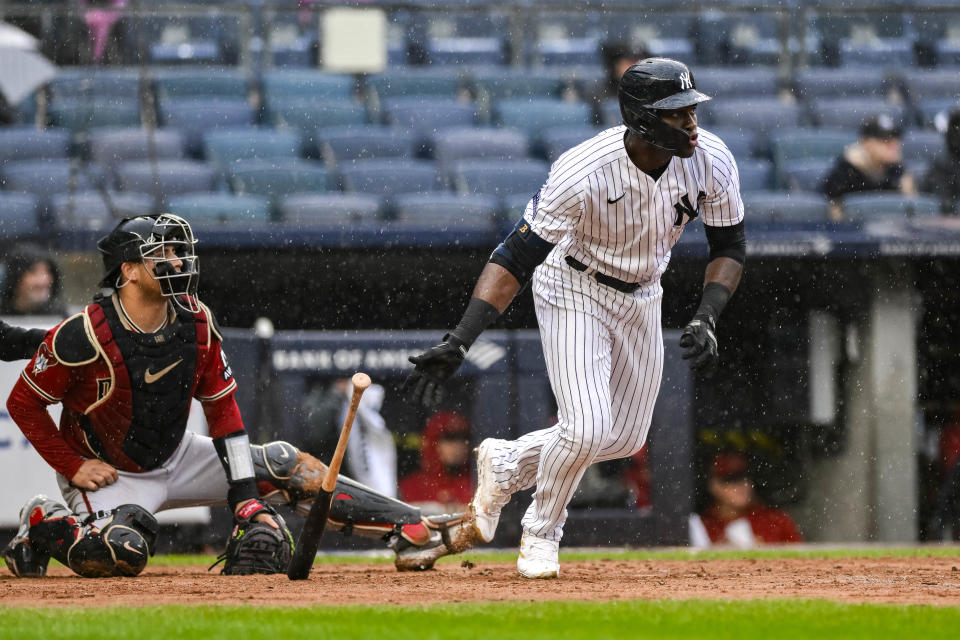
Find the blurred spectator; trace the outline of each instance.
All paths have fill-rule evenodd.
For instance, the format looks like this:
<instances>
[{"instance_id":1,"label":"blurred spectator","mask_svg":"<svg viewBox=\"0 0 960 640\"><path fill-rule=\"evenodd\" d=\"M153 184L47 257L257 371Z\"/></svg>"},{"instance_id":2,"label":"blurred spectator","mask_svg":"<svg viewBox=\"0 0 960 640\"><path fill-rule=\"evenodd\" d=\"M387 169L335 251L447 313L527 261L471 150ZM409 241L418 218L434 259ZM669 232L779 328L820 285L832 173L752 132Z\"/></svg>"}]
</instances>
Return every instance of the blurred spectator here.
<instances>
[{"instance_id":1,"label":"blurred spectator","mask_svg":"<svg viewBox=\"0 0 960 640\"><path fill-rule=\"evenodd\" d=\"M420 469L401 479L399 486L401 499L421 507L426 514L451 513L464 511L472 496L470 433L470 425L461 414L450 411L441 411L433 414L427 421L422 436Z\"/></svg>"},{"instance_id":2,"label":"blurred spectator","mask_svg":"<svg viewBox=\"0 0 960 640\"><path fill-rule=\"evenodd\" d=\"M930 529L933 540L941 540L945 535L952 540L960 540L960 407L957 407L953 418L941 430L939 440L941 483L937 496L937 501Z\"/></svg>"},{"instance_id":3,"label":"blurred spectator","mask_svg":"<svg viewBox=\"0 0 960 640\"><path fill-rule=\"evenodd\" d=\"M629 459L629 463L623 475L624 482L634 498L634 508L643 509L652 507L650 492L650 473L646 445Z\"/></svg>"},{"instance_id":4,"label":"blurred spectator","mask_svg":"<svg viewBox=\"0 0 960 640\"><path fill-rule=\"evenodd\" d=\"M942 212L946 214L959 214L958 205L960 201L960 109L955 109L949 114L945 132L945 147L936 155L922 180L920 187L921 191L933 194L940 198Z\"/></svg>"},{"instance_id":5,"label":"blurred spectator","mask_svg":"<svg viewBox=\"0 0 960 640\"><path fill-rule=\"evenodd\" d=\"M118 37L123 35L114 32L114 28L122 18L128 0L86 0L85 4L90 8L84 12L84 20L88 28L93 62L98 64L104 62L109 46L115 45Z\"/></svg>"},{"instance_id":6,"label":"blurred spectator","mask_svg":"<svg viewBox=\"0 0 960 640\"><path fill-rule=\"evenodd\" d=\"M393 436L380 412L385 394L384 387L373 383L363 395L358 406L343 462L345 474L365 485L390 497L396 497L397 483L397 460L396 447ZM349 378L336 379L328 385L322 383L313 387L304 402L307 430L302 445L303 449L325 461L329 460L335 448L352 397L352 386Z\"/></svg>"},{"instance_id":7,"label":"blurred spectator","mask_svg":"<svg viewBox=\"0 0 960 640\"><path fill-rule=\"evenodd\" d=\"M902 163L901 140L902 130L889 115L883 114L867 119L861 126L858 141L847 147L824 179L822 191L831 201L831 219L843 220L843 213L840 203L842 197L850 193L876 191L900 191L907 195L914 193L915 187L912 175L906 172Z\"/></svg>"},{"instance_id":8,"label":"blurred spectator","mask_svg":"<svg viewBox=\"0 0 960 640\"><path fill-rule=\"evenodd\" d=\"M802 541L802 537L792 518L782 510L766 506L755 497L754 487L746 457L738 453L721 453L714 458L708 471L707 490L710 500L708 505L700 514L692 514L690 518L690 538L691 546L703 548L718 544L734 546L740 548L752 548L759 544L794 543Z\"/></svg>"},{"instance_id":9,"label":"blurred spectator","mask_svg":"<svg viewBox=\"0 0 960 640\"><path fill-rule=\"evenodd\" d=\"M618 94L619 81L626 69L639 60L649 57L648 53L641 47L632 47L624 42L605 42L601 47L601 57L604 70L604 76L602 82L598 83L588 90L585 100L591 104L594 112L595 122L599 124L603 123L601 108L603 102L610 99L616 99Z\"/></svg>"},{"instance_id":10,"label":"blurred spectator","mask_svg":"<svg viewBox=\"0 0 960 640\"><path fill-rule=\"evenodd\" d=\"M60 297L61 281L60 270L50 255L38 246L27 244L22 244L13 247L7 254L4 263L3 293L0 297L0 315L53 315L62 317L66 315L66 307Z\"/></svg>"}]
</instances>

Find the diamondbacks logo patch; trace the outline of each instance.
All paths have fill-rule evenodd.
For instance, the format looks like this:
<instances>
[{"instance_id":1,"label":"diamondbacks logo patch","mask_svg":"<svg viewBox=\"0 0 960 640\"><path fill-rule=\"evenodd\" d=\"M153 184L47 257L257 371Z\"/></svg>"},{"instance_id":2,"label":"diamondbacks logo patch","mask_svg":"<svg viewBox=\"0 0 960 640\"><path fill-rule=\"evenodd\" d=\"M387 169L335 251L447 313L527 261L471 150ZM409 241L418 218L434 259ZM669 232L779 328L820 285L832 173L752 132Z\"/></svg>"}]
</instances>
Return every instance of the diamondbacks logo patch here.
<instances>
[{"instance_id":1,"label":"diamondbacks logo patch","mask_svg":"<svg viewBox=\"0 0 960 640\"><path fill-rule=\"evenodd\" d=\"M36 375L45 371L52 366L55 366L58 362L50 350L46 343L42 343L39 348L34 360L32 371L33 374Z\"/></svg>"}]
</instances>

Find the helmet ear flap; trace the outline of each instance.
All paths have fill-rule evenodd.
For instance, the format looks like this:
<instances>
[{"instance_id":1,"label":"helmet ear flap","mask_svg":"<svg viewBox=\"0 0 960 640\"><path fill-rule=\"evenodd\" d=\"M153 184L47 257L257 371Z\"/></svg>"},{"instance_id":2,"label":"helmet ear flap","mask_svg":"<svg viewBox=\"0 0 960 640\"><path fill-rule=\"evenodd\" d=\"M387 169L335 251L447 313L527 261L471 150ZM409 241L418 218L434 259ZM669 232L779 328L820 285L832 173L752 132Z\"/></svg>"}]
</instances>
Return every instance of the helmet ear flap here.
<instances>
[{"instance_id":1,"label":"helmet ear flap","mask_svg":"<svg viewBox=\"0 0 960 640\"><path fill-rule=\"evenodd\" d=\"M621 103L621 110L625 125L633 133L651 145L674 154L680 152L689 142L689 135L685 132L669 125L660 118L653 110L641 107L637 109L633 109Z\"/></svg>"}]
</instances>

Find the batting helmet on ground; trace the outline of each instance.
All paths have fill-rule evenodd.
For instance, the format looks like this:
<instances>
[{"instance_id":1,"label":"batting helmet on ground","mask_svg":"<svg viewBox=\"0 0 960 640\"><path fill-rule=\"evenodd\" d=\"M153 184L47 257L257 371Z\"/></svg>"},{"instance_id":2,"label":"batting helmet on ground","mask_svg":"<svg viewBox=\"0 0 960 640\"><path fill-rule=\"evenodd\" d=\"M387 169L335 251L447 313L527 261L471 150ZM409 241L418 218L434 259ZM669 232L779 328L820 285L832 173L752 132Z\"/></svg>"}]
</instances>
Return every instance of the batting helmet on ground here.
<instances>
[{"instance_id":1,"label":"batting helmet on ground","mask_svg":"<svg viewBox=\"0 0 960 640\"><path fill-rule=\"evenodd\" d=\"M697 104L712 98L696 90L693 75L685 64L675 60L664 58L647 58L629 67L620 80L618 95L620 108L624 123L629 130L650 144L672 153L680 152L688 143L689 135L682 130L666 124L655 111L677 109Z\"/></svg>"}]
</instances>

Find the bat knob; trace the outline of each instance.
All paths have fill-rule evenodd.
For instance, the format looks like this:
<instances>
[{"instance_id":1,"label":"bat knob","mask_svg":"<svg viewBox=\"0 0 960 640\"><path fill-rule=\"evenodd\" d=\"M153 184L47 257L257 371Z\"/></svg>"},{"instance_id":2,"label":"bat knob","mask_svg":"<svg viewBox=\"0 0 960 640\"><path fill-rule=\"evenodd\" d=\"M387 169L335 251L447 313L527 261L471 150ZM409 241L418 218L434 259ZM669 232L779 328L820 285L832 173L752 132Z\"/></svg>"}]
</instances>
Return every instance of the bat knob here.
<instances>
[{"instance_id":1,"label":"bat knob","mask_svg":"<svg viewBox=\"0 0 960 640\"><path fill-rule=\"evenodd\" d=\"M368 388L371 384L371 379L366 373L359 372L354 374L351 381L355 390L362 391Z\"/></svg>"}]
</instances>

